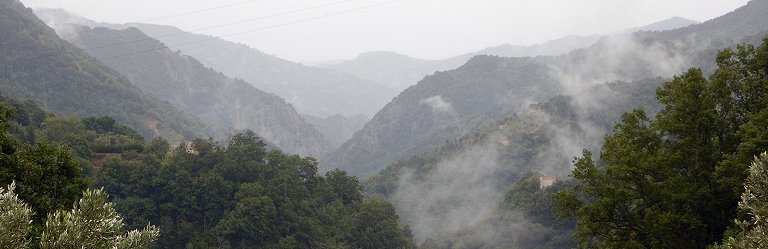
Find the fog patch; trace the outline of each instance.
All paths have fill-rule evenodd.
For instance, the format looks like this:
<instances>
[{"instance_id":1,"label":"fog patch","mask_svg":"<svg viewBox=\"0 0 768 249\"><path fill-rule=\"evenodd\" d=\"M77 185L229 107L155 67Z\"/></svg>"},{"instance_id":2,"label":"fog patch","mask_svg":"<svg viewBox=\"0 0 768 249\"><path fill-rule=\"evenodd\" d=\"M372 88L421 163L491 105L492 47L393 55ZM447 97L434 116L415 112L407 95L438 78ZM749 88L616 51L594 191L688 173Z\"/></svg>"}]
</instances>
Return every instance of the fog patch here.
<instances>
[{"instance_id":1,"label":"fog patch","mask_svg":"<svg viewBox=\"0 0 768 249\"><path fill-rule=\"evenodd\" d=\"M663 43L652 40L644 40L642 33L634 33L609 36L603 39L588 50L576 50L568 55L568 59L559 61L559 63L553 66L554 77L559 80L565 95L573 96L576 106L587 106L592 105L589 98L584 98L586 90L598 84L617 81L630 81L638 79L657 77L670 77L683 71L688 67L688 58L692 52L703 49L710 43L687 41L693 38Z\"/></svg>"},{"instance_id":2,"label":"fog patch","mask_svg":"<svg viewBox=\"0 0 768 249\"><path fill-rule=\"evenodd\" d=\"M487 218L495 211L504 194L499 190L499 183L494 176L499 169L498 162L499 153L497 144L491 143L486 143L471 148L455 155L437 164L434 170L423 176L419 176L413 171L406 171L401 175L398 189L394 196L397 208L403 220L407 221L413 230L415 239L420 242L428 238L435 238L441 231L458 229L464 226L472 225Z\"/></svg>"},{"instance_id":3,"label":"fog patch","mask_svg":"<svg viewBox=\"0 0 768 249\"><path fill-rule=\"evenodd\" d=\"M442 113L455 114L455 111L451 103L447 101L439 95L429 97L420 101L420 104L424 104L432 108L433 111L438 113Z\"/></svg>"}]
</instances>

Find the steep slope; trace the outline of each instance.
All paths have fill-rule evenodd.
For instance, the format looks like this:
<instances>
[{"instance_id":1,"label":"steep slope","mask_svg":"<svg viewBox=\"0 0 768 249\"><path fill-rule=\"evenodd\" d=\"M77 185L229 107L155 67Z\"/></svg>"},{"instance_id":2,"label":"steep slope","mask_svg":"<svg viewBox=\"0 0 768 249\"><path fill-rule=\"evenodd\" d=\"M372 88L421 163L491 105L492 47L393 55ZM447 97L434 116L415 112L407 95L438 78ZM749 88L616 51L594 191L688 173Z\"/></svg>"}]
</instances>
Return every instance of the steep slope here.
<instances>
[{"instance_id":1,"label":"steep slope","mask_svg":"<svg viewBox=\"0 0 768 249\"><path fill-rule=\"evenodd\" d=\"M205 65L232 77L240 78L265 91L276 94L295 106L300 113L323 117L338 114L348 116L362 113L371 116L395 96L398 92L389 88L336 71L305 66L269 55L248 46L214 38L209 36L186 33L173 27L145 24L129 24L167 44L172 50L178 50L197 59ZM186 44L178 47L174 44Z\"/></svg>"},{"instance_id":2,"label":"steep slope","mask_svg":"<svg viewBox=\"0 0 768 249\"><path fill-rule=\"evenodd\" d=\"M652 77L668 77L694 65L711 71L713 58L717 49L732 45L768 29L768 18L763 13L768 13L768 0L755 1L724 16L701 24L664 32L641 32L611 36L603 39L589 48L576 50L568 54L555 57L515 58L498 58L479 55L458 69L429 76L404 92L373 117L371 121L349 141L321 161L325 165L331 165L345 169L359 176L366 176L397 160L428 150L446 141L470 134L483 124L490 124L493 120L509 116L529 103L534 103L557 94L568 94L582 91L597 84L620 80L629 81ZM574 98L576 105L590 105L590 100L585 98Z\"/></svg>"},{"instance_id":3,"label":"steep slope","mask_svg":"<svg viewBox=\"0 0 768 249\"><path fill-rule=\"evenodd\" d=\"M94 29L84 28L75 36L66 38L127 77L141 89L187 112L198 115L201 119L224 129L250 129L287 152L315 156L325 153L329 146L320 133L302 119L290 105L276 95L266 93L243 81L229 78L204 66L193 58L176 53L168 49L152 49L164 47L162 43L148 37L136 28L117 30L98 27ZM109 46L114 44L123 44L118 46ZM102 47L102 49L87 49Z\"/></svg>"},{"instance_id":4,"label":"steep slope","mask_svg":"<svg viewBox=\"0 0 768 249\"><path fill-rule=\"evenodd\" d=\"M1 0L0 5L0 79L0 92L4 96L34 100L42 104L49 110L59 115L87 116L92 115L109 115L115 117L118 121L139 131L146 137L161 135L172 141L179 141L200 136L212 136L214 131L198 120L153 97L146 95L123 76L92 58L81 50L58 37L55 32L36 17L32 12L16 0Z\"/></svg>"}]
</instances>

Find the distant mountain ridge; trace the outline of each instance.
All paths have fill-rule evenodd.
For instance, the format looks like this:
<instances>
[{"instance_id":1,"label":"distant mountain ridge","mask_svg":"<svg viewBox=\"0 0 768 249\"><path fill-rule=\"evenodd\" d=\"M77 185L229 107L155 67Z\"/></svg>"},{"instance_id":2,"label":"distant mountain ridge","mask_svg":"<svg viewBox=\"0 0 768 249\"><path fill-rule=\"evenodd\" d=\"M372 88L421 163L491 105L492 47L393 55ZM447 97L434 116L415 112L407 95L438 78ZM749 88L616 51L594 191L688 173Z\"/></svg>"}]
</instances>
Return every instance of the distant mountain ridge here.
<instances>
[{"instance_id":1,"label":"distant mountain ridge","mask_svg":"<svg viewBox=\"0 0 768 249\"><path fill-rule=\"evenodd\" d=\"M78 48L59 38L55 32L36 17L32 11L16 0L0 0L0 69L0 94L17 99L29 99L39 102L49 110L59 115L89 116L102 115L110 115L122 123L141 132L146 138L161 135L173 142L205 136L212 136L217 132L191 115L182 112L172 106L144 93L127 79L115 71L92 58Z\"/></svg>"},{"instance_id":2,"label":"distant mountain ridge","mask_svg":"<svg viewBox=\"0 0 768 249\"><path fill-rule=\"evenodd\" d=\"M209 36L189 33L184 32L173 27L147 24L128 24L138 28L150 36L156 37L174 50L178 50L199 60L205 65L232 77L240 78L265 91L279 95L295 106L300 113L323 117L338 114L348 116L362 113L371 116L395 96L397 92L393 89L340 72L324 69L311 67L281 59L245 45L214 38ZM173 45L192 42L201 40L208 41L180 46ZM170 36L166 34L178 34Z\"/></svg>"},{"instance_id":3,"label":"distant mountain ridge","mask_svg":"<svg viewBox=\"0 0 768 249\"><path fill-rule=\"evenodd\" d=\"M393 52L377 51L363 53L354 59L337 63L316 65L319 67L331 69L347 73L370 81L379 83L399 90L403 90L435 72L455 69L468 61L471 57L479 55L491 55L505 57L555 56L564 54L577 49L586 48L598 42L605 35L592 35L586 36L570 35L561 38L534 45L522 45L504 44L486 48L482 50L441 60L431 60L419 59ZM680 28L699 23L695 21L677 17L673 17L641 27L624 30L617 33L630 33L640 31L662 31Z\"/></svg>"},{"instance_id":4,"label":"distant mountain ridge","mask_svg":"<svg viewBox=\"0 0 768 249\"><path fill-rule=\"evenodd\" d=\"M129 27L136 27L146 34L164 43L172 50L177 50L196 59L205 65L230 77L242 79L260 89L280 96L296 107L299 113L322 117L339 114L347 116L361 114L371 116L395 96L398 91L338 71L306 66L270 55L249 46L206 35L190 33L171 26L138 23L122 24L112 24L100 23L76 15L61 9L35 9L36 13L44 19L51 20L48 23L54 26L65 21L90 27L101 26L122 29Z\"/></svg>"},{"instance_id":5,"label":"distant mountain ridge","mask_svg":"<svg viewBox=\"0 0 768 249\"><path fill-rule=\"evenodd\" d=\"M251 130L287 152L310 156L318 156L327 152L331 148L321 134L298 115L291 105L275 95L264 92L241 80L229 78L204 66L192 57L182 55L167 49L152 49L164 47L162 43L147 36L136 28L117 30L99 27L93 29L81 27L80 32L64 37L82 48L105 47L101 49L91 49L86 51L96 58L105 58L104 63L116 69L145 91L189 113L195 114L205 121L218 127L223 130ZM148 51L143 53L130 53L136 51ZM108 46L113 44L124 44L119 46Z\"/></svg>"},{"instance_id":6,"label":"distant mountain ridge","mask_svg":"<svg viewBox=\"0 0 768 249\"><path fill-rule=\"evenodd\" d=\"M447 141L472 133L496 120L513 115L527 105L539 102L558 94L567 94L599 84L620 80L628 81L656 77L669 77L691 67L701 67L705 70L711 70L716 50L750 39L768 30L768 0L752 0L749 4L721 17L699 24L668 31L648 31L616 35L604 38L588 48L578 49L563 55L514 58L504 58L489 56L475 56L466 64L454 70L436 73L425 78L416 85L408 88L382 110L360 131L333 153L323 158L322 164L341 168L361 177L367 176L394 162L428 150ZM574 99L577 105L588 104L590 99Z\"/></svg>"},{"instance_id":7,"label":"distant mountain ridge","mask_svg":"<svg viewBox=\"0 0 768 249\"><path fill-rule=\"evenodd\" d=\"M680 17L672 17L667 19L644 26L640 27L632 28L620 31L619 33L629 33L641 31L664 31L687 27L691 25L697 24L701 23L698 21L692 20Z\"/></svg>"}]
</instances>

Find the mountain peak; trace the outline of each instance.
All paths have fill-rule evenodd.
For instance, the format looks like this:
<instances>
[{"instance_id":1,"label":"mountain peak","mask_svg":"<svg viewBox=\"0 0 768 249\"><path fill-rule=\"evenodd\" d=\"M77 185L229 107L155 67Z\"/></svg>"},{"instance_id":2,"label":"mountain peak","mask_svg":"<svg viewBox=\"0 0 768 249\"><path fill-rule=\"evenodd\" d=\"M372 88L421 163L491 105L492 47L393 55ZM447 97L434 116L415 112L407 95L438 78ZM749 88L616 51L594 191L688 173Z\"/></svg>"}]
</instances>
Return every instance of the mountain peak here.
<instances>
[{"instance_id":1,"label":"mountain peak","mask_svg":"<svg viewBox=\"0 0 768 249\"><path fill-rule=\"evenodd\" d=\"M406 59L410 60L415 59L409 56L392 51L371 51L367 52L364 52L358 55L354 60L358 60L379 59Z\"/></svg>"},{"instance_id":2,"label":"mountain peak","mask_svg":"<svg viewBox=\"0 0 768 249\"><path fill-rule=\"evenodd\" d=\"M676 16L656 22L644 26L628 29L623 32L630 33L640 31L663 31L672 30L689 26L691 25L700 23L701 22L685 18Z\"/></svg>"}]
</instances>

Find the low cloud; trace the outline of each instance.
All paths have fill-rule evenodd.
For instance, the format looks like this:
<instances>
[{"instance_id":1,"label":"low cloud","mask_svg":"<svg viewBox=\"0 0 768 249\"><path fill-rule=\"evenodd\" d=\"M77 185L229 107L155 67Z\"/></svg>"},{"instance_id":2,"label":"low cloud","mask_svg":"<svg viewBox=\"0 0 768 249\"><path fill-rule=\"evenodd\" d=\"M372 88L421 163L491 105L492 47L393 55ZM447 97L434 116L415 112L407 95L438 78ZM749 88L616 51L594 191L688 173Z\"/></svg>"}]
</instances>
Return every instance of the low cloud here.
<instances>
[{"instance_id":1,"label":"low cloud","mask_svg":"<svg viewBox=\"0 0 768 249\"><path fill-rule=\"evenodd\" d=\"M454 114L456 112L455 111L451 103L447 101L440 96L436 95L422 100L420 103L425 104L432 108L433 112Z\"/></svg>"}]
</instances>

